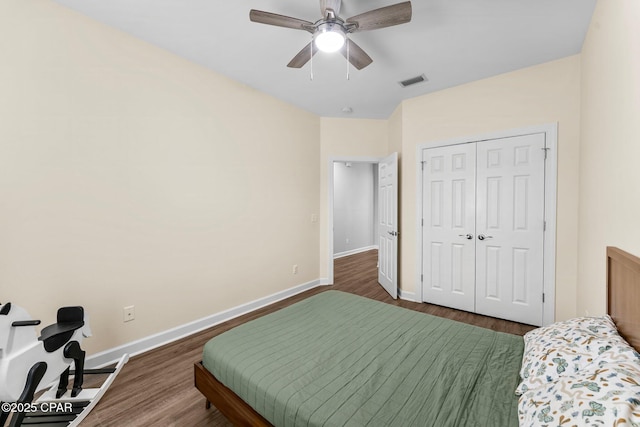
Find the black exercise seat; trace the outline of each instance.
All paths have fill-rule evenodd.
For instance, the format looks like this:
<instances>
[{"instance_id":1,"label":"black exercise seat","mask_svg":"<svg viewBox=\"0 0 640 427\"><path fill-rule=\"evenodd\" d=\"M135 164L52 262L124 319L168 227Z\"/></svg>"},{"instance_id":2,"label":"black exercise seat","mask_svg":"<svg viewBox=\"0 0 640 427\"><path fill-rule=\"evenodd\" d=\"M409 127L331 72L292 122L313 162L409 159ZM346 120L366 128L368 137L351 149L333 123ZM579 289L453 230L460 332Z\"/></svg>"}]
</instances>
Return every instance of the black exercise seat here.
<instances>
[{"instance_id":1,"label":"black exercise seat","mask_svg":"<svg viewBox=\"0 0 640 427\"><path fill-rule=\"evenodd\" d=\"M11 309L11 303L9 302L2 306L2 307L0 310L0 315L8 315Z\"/></svg>"},{"instance_id":2,"label":"black exercise seat","mask_svg":"<svg viewBox=\"0 0 640 427\"><path fill-rule=\"evenodd\" d=\"M63 307L58 310L57 315L57 323L48 326L42 330L41 335L38 339L43 342L45 350L48 352L56 351L69 341L73 335L74 331L80 328L84 325L84 312L83 307L77 306L73 307Z\"/></svg>"}]
</instances>

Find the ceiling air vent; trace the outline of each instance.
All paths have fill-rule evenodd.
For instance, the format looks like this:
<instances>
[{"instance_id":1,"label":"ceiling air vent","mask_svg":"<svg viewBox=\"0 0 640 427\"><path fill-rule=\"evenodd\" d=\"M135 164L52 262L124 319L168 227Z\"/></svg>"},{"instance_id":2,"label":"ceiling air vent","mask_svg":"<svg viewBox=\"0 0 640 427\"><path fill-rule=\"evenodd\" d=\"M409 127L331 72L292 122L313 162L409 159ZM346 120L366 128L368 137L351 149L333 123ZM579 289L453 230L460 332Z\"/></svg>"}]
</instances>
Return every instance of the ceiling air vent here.
<instances>
[{"instance_id":1,"label":"ceiling air vent","mask_svg":"<svg viewBox=\"0 0 640 427\"><path fill-rule=\"evenodd\" d=\"M417 84L423 82L428 81L424 74L418 76L401 81L399 83L402 87L406 87Z\"/></svg>"}]
</instances>

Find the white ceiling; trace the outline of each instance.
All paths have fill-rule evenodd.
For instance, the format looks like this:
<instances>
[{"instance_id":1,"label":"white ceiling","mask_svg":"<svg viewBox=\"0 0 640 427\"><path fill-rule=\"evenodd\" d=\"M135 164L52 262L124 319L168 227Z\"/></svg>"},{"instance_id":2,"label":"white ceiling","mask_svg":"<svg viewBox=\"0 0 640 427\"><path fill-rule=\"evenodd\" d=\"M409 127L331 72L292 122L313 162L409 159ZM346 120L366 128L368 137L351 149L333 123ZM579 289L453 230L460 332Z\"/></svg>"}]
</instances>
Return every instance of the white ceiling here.
<instances>
[{"instance_id":1,"label":"white ceiling","mask_svg":"<svg viewBox=\"0 0 640 427\"><path fill-rule=\"evenodd\" d=\"M410 23L349 36L371 56L374 63L360 71L350 68L350 79L346 81L347 63L342 55L319 52L313 59L313 81L310 80L310 63L299 69L290 69L285 66L311 39L308 32L249 22L249 10L253 8L312 21L320 18L319 0L56 0L57 2L236 80L321 116L334 117L388 118L402 100L435 91L579 53L597 0L412 0L413 18ZM340 16L344 19L370 10L400 2L402 0L343 0ZM429 81L403 89L397 82L424 73ZM341 110L346 106L354 111L348 115Z\"/></svg>"}]
</instances>

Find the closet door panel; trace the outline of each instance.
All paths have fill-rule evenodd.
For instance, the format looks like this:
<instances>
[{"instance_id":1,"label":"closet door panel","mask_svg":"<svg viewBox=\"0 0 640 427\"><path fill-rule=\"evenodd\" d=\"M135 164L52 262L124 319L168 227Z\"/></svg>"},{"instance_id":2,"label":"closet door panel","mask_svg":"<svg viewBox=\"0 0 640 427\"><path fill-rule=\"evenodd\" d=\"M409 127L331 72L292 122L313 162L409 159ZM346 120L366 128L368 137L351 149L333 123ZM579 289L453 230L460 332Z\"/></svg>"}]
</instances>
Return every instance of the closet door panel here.
<instances>
[{"instance_id":1,"label":"closet door panel","mask_svg":"<svg viewBox=\"0 0 640 427\"><path fill-rule=\"evenodd\" d=\"M477 232L476 267L476 312L483 314L539 326L542 321L544 209L544 171L545 141L544 133L481 142L477 142L477 187L476 228Z\"/></svg>"},{"instance_id":2,"label":"closet door panel","mask_svg":"<svg viewBox=\"0 0 640 427\"><path fill-rule=\"evenodd\" d=\"M475 143L450 146L423 150L424 171L423 178L423 287L423 299L427 302L473 312L475 308L475 173L476 160Z\"/></svg>"}]
</instances>

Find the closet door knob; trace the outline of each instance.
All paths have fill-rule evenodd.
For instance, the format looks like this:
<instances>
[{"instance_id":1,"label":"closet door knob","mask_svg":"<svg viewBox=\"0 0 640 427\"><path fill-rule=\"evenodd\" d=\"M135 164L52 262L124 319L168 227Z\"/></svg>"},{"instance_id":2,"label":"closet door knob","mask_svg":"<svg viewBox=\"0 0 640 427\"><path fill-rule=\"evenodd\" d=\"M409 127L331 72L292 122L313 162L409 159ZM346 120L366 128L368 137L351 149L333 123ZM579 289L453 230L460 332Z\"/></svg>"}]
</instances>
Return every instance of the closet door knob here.
<instances>
[{"instance_id":1,"label":"closet door knob","mask_svg":"<svg viewBox=\"0 0 640 427\"><path fill-rule=\"evenodd\" d=\"M467 234L461 234L458 236L463 237L464 237L469 240L473 239L473 235L469 233Z\"/></svg>"},{"instance_id":2,"label":"closet door knob","mask_svg":"<svg viewBox=\"0 0 640 427\"><path fill-rule=\"evenodd\" d=\"M480 234L479 236L478 234L478 239L481 240L490 239L494 237L492 236L486 236L482 234Z\"/></svg>"}]
</instances>

